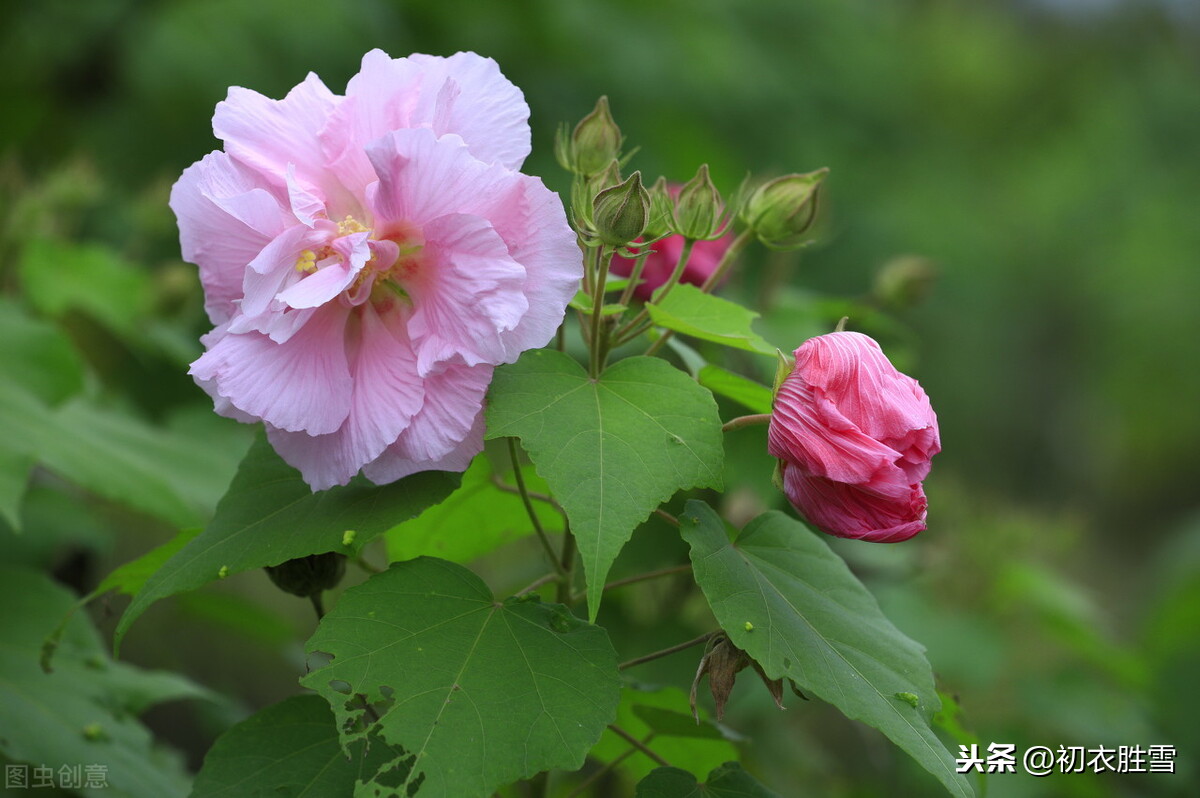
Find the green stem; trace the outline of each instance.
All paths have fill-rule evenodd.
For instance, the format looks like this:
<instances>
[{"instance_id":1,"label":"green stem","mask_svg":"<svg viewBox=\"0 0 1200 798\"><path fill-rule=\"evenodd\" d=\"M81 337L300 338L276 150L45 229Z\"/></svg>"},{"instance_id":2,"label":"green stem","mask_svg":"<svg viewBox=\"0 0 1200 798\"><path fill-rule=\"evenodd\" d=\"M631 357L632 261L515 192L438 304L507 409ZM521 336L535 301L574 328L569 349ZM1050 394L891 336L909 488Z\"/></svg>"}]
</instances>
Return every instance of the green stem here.
<instances>
[{"instance_id":1,"label":"green stem","mask_svg":"<svg viewBox=\"0 0 1200 798\"><path fill-rule=\"evenodd\" d=\"M568 525L564 532L564 541L559 569L561 576L557 591L556 600L560 603L569 604L571 600L572 585L574 573L576 549L576 541Z\"/></svg>"},{"instance_id":2,"label":"green stem","mask_svg":"<svg viewBox=\"0 0 1200 798\"><path fill-rule=\"evenodd\" d=\"M708 292L723 279L725 274L735 261L737 257L753 237L752 231L748 228L737 236L727 249L717 267L704 282L701 287L701 291Z\"/></svg>"},{"instance_id":3,"label":"green stem","mask_svg":"<svg viewBox=\"0 0 1200 798\"><path fill-rule=\"evenodd\" d=\"M765 414L755 414L738 417L726 422L722 427L722 431L726 432L742 428L748 426L766 424L770 423L772 416L769 412Z\"/></svg>"},{"instance_id":4,"label":"green stem","mask_svg":"<svg viewBox=\"0 0 1200 798\"><path fill-rule=\"evenodd\" d=\"M310 599L319 623L323 618L325 614L321 592L319 591L310 595Z\"/></svg>"},{"instance_id":5,"label":"green stem","mask_svg":"<svg viewBox=\"0 0 1200 798\"><path fill-rule=\"evenodd\" d=\"M604 591L610 590L639 582L690 571L692 567L691 563L664 568L613 581L608 583L604 587Z\"/></svg>"},{"instance_id":6,"label":"green stem","mask_svg":"<svg viewBox=\"0 0 1200 798\"><path fill-rule=\"evenodd\" d=\"M603 369L607 353L607 330L603 323L604 294L607 277L614 251L608 247L595 250L598 254L595 288L592 297L592 307L590 344L590 375L594 378L598 378Z\"/></svg>"},{"instance_id":7,"label":"green stem","mask_svg":"<svg viewBox=\"0 0 1200 798\"><path fill-rule=\"evenodd\" d=\"M518 492L521 497L527 513L549 561L559 575L563 575L558 565L555 552L541 523L528 492L523 477L515 438L508 437L509 451Z\"/></svg>"},{"instance_id":8,"label":"green stem","mask_svg":"<svg viewBox=\"0 0 1200 798\"><path fill-rule=\"evenodd\" d=\"M666 767L671 767L670 763L668 762L642 742L620 727L614 724L609 724L608 728L635 748L661 766Z\"/></svg>"},{"instance_id":9,"label":"green stem","mask_svg":"<svg viewBox=\"0 0 1200 798\"><path fill-rule=\"evenodd\" d=\"M707 642L711 638L720 632L710 632L689 641L624 662L618 666L619 670L623 670L647 662L670 655Z\"/></svg>"},{"instance_id":10,"label":"green stem","mask_svg":"<svg viewBox=\"0 0 1200 798\"><path fill-rule=\"evenodd\" d=\"M644 269L645 263L651 251L649 246L645 246L637 257L633 268L629 277L629 282L623 291L619 300L619 304L627 306L631 300L639 280Z\"/></svg>"},{"instance_id":11,"label":"green stem","mask_svg":"<svg viewBox=\"0 0 1200 798\"><path fill-rule=\"evenodd\" d=\"M605 775L613 770L630 757L639 751L636 747L631 747L596 771L569 793L566 798L576 798L581 795L593 784ZM643 746L647 746L656 737L655 732L651 731L641 741Z\"/></svg>"},{"instance_id":12,"label":"green stem","mask_svg":"<svg viewBox=\"0 0 1200 798\"><path fill-rule=\"evenodd\" d=\"M685 238L684 245L677 263L669 278L655 293L654 302L661 302L679 281L689 260L696 241L695 239ZM619 345L633 339L637 335L629 336L629 332L639 326L649 315L648 309L644 307L641 311L612 335L618 346Z\"/></svg>"}]
</instances>

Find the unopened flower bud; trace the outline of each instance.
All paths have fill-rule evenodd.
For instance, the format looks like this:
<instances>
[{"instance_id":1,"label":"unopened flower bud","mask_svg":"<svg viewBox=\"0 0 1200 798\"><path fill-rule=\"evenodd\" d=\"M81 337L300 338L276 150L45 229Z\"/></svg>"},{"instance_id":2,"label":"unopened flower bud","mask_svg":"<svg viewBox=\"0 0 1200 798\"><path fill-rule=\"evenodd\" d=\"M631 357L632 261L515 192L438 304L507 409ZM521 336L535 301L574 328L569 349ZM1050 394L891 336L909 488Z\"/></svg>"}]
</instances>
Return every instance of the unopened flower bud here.
<instances>
[{"instance_id":1,"label":"unopened flower bud","mask_svg":"<svg viewBox=\"0 0 1200 798\"><path fill-rule=\"evenodd\" d=\"M641 235L648 221L650 206L649 194L642 185L640 170L620 184L603 190L593 200L593 221L598 236L603 243L613 246L625 246Z\"/></svg>"},{"instance_id":2,"label":"unopened flower bud","mask_svg":"<svg viewBox=\"0 0 1200 798\"><path fill-rule=\"evenodd\" d=\"M770 249L785 250L797 248L804 243L804 233L809 229L815 216L818 190L829 169L824 168L807 174L794 174L776 178L760 186L749 195L740 212L742 220L752 229L759 240Z\"/></svg>"},{"instance_id":3,"label":"unopened flower bud","mask_svg":"<svg viewBox=\"0 0 1200 798\"><path fill-rule=\"evenodd\" d=\"M721 233L724 205L720 194L710 179L708 167L705 163L699 169L696 175L680 189L674 210L675 232L693 240L711 240L719 237Z\"/></svg>"},{"instance_id":4,"label":"unopened flower bud","mask_svg":"<svg viewBox=\"0 0 1200 798\"><path fill-rule=\"evenodd\" d=\"M309 597L334 587L341 581L345 571L345 556L335 551L292 559L275 566L269 566L264 568L272 582L283 591L301 597Z\"/></svg>"},{"instance_id":5,"label":"unopened flower bud","mask_svg":"<svg viewBox=\"0 0 1200 798\"><path fill-rule=\"evenodd\" d=\"M560 128L556 135L555 152L559 164L569 171L586 176L592 175L602 170L612 161L619 157L622 139L620 131L610 113L607 98L602 96L591 113L584 117L568 137L565 127Z\"/></svg>"},{"instance_id":6,"label":"unopened flower bud","mask_svg":"<svg viewBox=\"0 0 1200 798\"><path fill-rule=\"evenodd\" d=\"M648 239L655 239L673 232L674 199L665 179L661 175L648 191L650 199L650 207L649 218L643 234Z\"/></svg>"}]
</instances>

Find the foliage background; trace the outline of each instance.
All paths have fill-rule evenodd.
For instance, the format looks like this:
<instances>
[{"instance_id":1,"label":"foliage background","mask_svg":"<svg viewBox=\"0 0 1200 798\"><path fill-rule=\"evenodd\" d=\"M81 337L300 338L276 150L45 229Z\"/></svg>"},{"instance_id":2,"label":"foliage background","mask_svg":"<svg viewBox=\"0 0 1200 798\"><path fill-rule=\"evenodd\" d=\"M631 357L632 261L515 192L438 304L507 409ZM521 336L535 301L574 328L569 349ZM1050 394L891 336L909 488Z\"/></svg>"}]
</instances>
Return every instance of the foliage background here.
<instances>
[{"instance_id":1,"label":"foliage background","mask_svg":"<svg viewBox=\"0 0 1200 798\"><path fill-rule=\"evenodd\" d=\"M721 189L732 192L744 175L831 168L819 243L796 258L753 252L726 291L764 309L763 334L785 349L829 328L844 309L928 389L940 418L944 447L929 482L930 530L906 546L838 546L903 631L925 644L943 687L962 703L962 723L984 743L1067 745L1175 744L1180 776L993 777L989 796L1187 794L1196 767L1200 628L1200 432L1198 180L1200 176L1200 13L1186 2L1033 2L706 0L487 3L352 1L298 5L287 0L53 0L0 6L0 283L5 298L66 331L83 365L88 402L140 417L204 462L189 523L203 522L249 441L244 429L217 421L185 372L205 328L198 282L180 259L166 193L180 170L216 146L209 129L212 107L234 83L279 97L311 70L339 92L366 49L444 54L467 48L495 58L533 107L534 151L528 169L565 190L549 146L556 123L579 118L605 93L630 142L642 147L633 166L682 181L707 160ZM164 704L146 719L196 767L213 738L237 718L294 692L312 622L308 608L257 577L231 581L157 606L133 630L122 656L135 663L182 672L228 700ZM749 737L749 766L784 794L867 795L929 785L882 737L796 699L780 716L765 695L740 686L726 720ZM42 567L78 590L90 589L113 567L168 539L176 527L74 487L43 468L25 493L22 535L0 530L0 557ZM671 582L630 590L600 619L636 654L704 626L692 603L676 604ZM729 512L777 506L760 431L731 435ZM874 280L899 260L931 267L936 276L923 299L880 315ZM647 526L617 567L672 562L682 549L671 531ZM695 662L683 656L655 663L640 678L687 683ZM518 542L478 570L498 579L533 550ZM22 369L21 341L5 341L4 367ZM96 611L103 629L123 605L117 599Z\"/></svg>"}]
</instances>

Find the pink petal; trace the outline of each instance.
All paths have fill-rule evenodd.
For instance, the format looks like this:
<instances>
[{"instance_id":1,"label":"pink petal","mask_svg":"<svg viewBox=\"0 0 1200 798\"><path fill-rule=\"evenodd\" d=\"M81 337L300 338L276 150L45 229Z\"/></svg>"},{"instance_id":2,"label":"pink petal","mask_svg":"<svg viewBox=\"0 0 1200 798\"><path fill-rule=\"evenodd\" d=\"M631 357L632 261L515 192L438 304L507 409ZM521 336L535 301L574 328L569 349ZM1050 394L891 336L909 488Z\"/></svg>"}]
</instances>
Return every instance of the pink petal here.
<instances>
[{"instance_id":1,"label":"pink petal","mask_svg":"<svg viewBox=\"0 0 1200 798\"><path fill-rule=\"evenodd\" d=\"M215 382L217 394L227 399L241 412L261 419L278 428L317 435L333 432L341 426L351 408L352 380L347 363L345 345L346 321L349 310L337 302L320 309L285 343L276 343L261 333L227 334L191 365L189 373L198 380Z\"/></svg>"},{"instance_id":2,"label":"pink petal","mask_svg":"<svg viewBox=\"0 0 1200 798\"><path fill-rule=\"evenodd\" d=\"M268 244L248 265L243 274L243 299L240 310L246 317L256 317L268 310L281 292L290 286L301 281L304 275L296 270L296 265L301 253L307 249L319 249L330 234L325 227L332 226L327 222L315 229L296 224L285 230Z\"/></svg>"},{"instance_id":3,"label":"pink petal","mask_svg":"<svg viewBox=\"0 0 1200 798\"><path fill-rule=\"evenodd\" d=\"M436 220L459 213L487 219L504 244L508 259L524 269L519 284L505 286L524 296L518 322L499 324L499 350L489 337L485 350L475 346L467 362L511 362L525 349L542 346L553 337L582 274L582 257L566 219L560 199L536 179L477 161L466 150L461 141L450 135L437 140L426 130L397 131L369 147L370 158L381 179L369 198L375 213L377 233L387 236L389 227L409 223L421 228L432 252L436 236L428 226ZM429 364L424 349L421 368ZM510 277L517 278L517 269L509 269Z\"/></svg>"},{"instance_id":4,"label":"pink petal","mask_svg":"<svg viewBox=\"0 0 1200 798\"><path fill-rule=\"evenodd\" d=\"M386 324L368 303L350 319L362 318L354 334L360 336L360 343L352 359L353 384L350 413L337 431L322 435L286 431L268 426L268 435L272 444L284 459L302 472L305 480L314 490L345 484L365 465L373 461L400 436L422 406L425 388L416 373L415 355L398 318Z\"/></svg>"},{"instance_id":5,"label":"pink petal","mask_svg":"<svg viewBox=\"0 0 1200 798\"><path fill-rule=\"evenodd\" d=\"M379 458L364 469L364 474L376 484L385 484L412 473L425 470L464 470L473 456L483 449L483 402L493 371L490 366L474 366L450 365L443 372L425 377L425 398L420 411L395 443L387 448Z\"/></svg>"},{"instance_id":6,"label":"pink petal","mask_svg":"<svg viewBox=\"0 0 1200 798\"><path fill-rule=\"evenodd\" d=\"M821 397L794 372L779 387L768 432L768 452L773 456L797 465L806 473L845 483L870 484L877 490L890 490L897 496L907 490L908 480L901 470L893 464L899 453L866 435L844 419L834 420L829 412L820 412Z\"/></svg>"},{"instance_id":7,"label":"pink petal","mask_svg":"<svg viewBox=\"0 0 1200 798\"><path fill-rule=\"evenodd\" d=\"M346 92L348 108L337 116L342 138L339 146L328 140L326 152L344 157L350 150L360 149L391 131L406 128L428 127L438 136L454 133L462 138L477 159L516 170L530 153L529 109L520 90L503 76L495 62L472 53L459 53L448 58L423 55L392 59L378 49L364 55L360 72L349 81Z\"/></svg>"},{"instance_id":8,"label":"pink petal","mask_svg":"<svg viewBox=\"0 0 1200 798\"><path fill-rule=\"evenodd\" d=\"M283 100L273 100L251 90L239 87L230 87L226 100L217 104L213 121L213 133L225 143L226 152L260 172L277 185L285 187L289 164L294 164L297 177L312 187L322 187L324 162L318 135L340 99L330 91L315 74L309 73L305 80L290 91Z\"/></svg>"},{"instance_id":9,"label":"pink petal","mask_svg":"<svg viewBox=\"0 0 1200 798\"><path fill-rule=\"evenodd\" d=\"M299 309L317 307L333 299L351 285L371 256L371 251L368 243L369 233L363 232L341 237L333 242L332 247L342 258L339 262L327 265L300 280L276 295L276 299L293 308Z\"/></svg>"},{"instance_id":10,"label":"pink petal","mask_svg":"<svg viewBox=\"0 0 1200 798\"><path fill-rule=\"evenodd\" d=\"M459 358L468 365L505 362L507 356L499 333L515 327L529 307L521 288L525 278L525 270L509 257L505 244L485 220L470 216L449 215L424 225L426 259L403 285L412 298L414 310L409 321L409 330L418 352L418 370L423 375L428 374L436 364Z\"/></svg>"},{"instance_id":11,"label":"pink petal","mask_svg":"<svg viewBox=\"0 0 1200 798\"><path fill-rule=\"evenodd\" d=\"M521 91L503 75L495 61L470 52L460 52L447 58L418 54L408 57L423 69L422 84L418 102L409 120L409 126L428 125L439 135L452 133L463 137L475 158L517 170L531 151L531 136L528 120L530 111Z\"/></svg>"},{"instance_id":12,"label":"pink petal","mask_svg":"<svg viewBox=\"0 0 1200 798\"><path fill-rule=\"evenodd\" d=\"M784 466L784 490L790 501L810 523L827 533L840 537L866 540L874 542L898 542L912 537L925 529L927 501L920 485L915 484L899 499L887 499L857 486L805 475L798 468Z\"/></svg>"},{"instance_id":13,"label":"pink petal","mask_svg":"<svg viewBox=\"0 0 1200 798\"><path fill-rule=\"evenodd\" d=\"M205 309L215 325L228 320L236 310L235 302L242 296L242 280L246 267L283 228L285 218L277 197L258 185L256 175L221 152L213 152L187 169L171 189L170 206L178 218L182 254L184 259L197 265L205 292Z\"/></svg>"}]
</instances>

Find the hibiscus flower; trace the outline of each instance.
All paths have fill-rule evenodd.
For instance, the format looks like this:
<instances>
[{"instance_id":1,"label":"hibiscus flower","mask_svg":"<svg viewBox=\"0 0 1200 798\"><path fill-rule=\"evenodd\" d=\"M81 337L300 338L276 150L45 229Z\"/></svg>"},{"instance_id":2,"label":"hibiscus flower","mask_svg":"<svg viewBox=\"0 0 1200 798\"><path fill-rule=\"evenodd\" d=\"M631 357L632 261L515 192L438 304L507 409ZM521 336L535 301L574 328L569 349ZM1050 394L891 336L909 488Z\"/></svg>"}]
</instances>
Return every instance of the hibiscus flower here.
<instances>
[{"instance_id":1,"label":"hibiscus flower","mask_svg":"<svg viewBox=\"0 0 1200 798\"><path fill-rule=\"evenodd\" d=\"M463 470L482 447L482 406L494 366L515 360L523 350L543 346L553 337L582 274L581 256L559 198L537 179L517 172L530 149L529 111L520 91L502 75L494 61L466 52L446 58L424 55L393 59L378 49L366 54L342 96L332 93L314 73L279 101L236 86L217 107L212 127L225 146L183 171L169 201L178 218L183 256L198 267L213 330L202 338L206 350L188 372L213 397L217 413L245 422L263 421L271 444L315 490L346 483L359 471L380 485L422 470Z\"/></svg>"}]
</instances>

